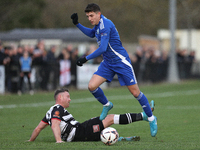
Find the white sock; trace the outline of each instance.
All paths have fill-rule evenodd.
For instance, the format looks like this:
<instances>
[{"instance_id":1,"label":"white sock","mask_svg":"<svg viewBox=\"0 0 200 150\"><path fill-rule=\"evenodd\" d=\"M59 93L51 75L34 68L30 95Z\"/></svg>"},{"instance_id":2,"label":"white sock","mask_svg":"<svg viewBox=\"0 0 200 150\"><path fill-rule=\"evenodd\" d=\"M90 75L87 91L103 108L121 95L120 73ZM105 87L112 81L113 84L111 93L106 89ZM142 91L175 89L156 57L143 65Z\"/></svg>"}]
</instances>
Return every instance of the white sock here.
<instances>
[{"instance_id":1,"label":"white sock","mask_svg":"<svg viewBox=\"0 0 200 150\"><path fill-rule=\"evenodd\" d=\"M143 113L141 113L142 117L143 119Z\"/></svg>"},{"instance_id":2,"label":"white sock","mask_svg":"<svg viewBox=\"0 0 200 150\"><path fill-rule=\"evenodd\" d=\"M148 119L150 122L154 120L154 116L153 115L150 117L148 117Z\"/></svg>"},{"instance_id":3,"label":"white sock","mask_svg":"<svg viewBox=\"0 0 200 150\"><path fill-rule=\"evenodd\" d=\"M109 100L105 105L102 106L109 106L110 104Z\"/></svg>"},{"instance_id":4,"label":"white sock","mask_svg":"<svg viewBox=\"0 0 200 150\"><path fill-rule=\"evenodd\" d=\"M113 117L114 121L114 124L119 124L119 119L120 115L114 115L114 119Z\"/></svg>"}]
</instances>

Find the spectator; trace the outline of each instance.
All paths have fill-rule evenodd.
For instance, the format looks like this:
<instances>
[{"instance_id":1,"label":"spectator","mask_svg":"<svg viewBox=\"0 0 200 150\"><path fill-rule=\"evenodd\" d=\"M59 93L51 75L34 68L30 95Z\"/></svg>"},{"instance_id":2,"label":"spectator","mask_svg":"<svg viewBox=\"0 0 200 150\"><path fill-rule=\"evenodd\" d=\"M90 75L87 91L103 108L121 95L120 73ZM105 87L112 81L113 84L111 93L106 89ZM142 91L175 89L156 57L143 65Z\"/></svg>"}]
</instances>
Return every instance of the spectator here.
<instances>
[{"instance_id":1,"label":"spectator","mask_svg":"<svg viewBox=\"0 0 200 150\"><path fill-rule=\"evenodd\" d=\"M8 92L11 92L11 78L10 67L11 57L10 59L11 53L11 48L9 47L5 47L4 50L3 60L3 64L5 67L5 77L6 77L5 81L5 85Z\"/></svg>"},{"instance_id":2,"label":"spectator","mask_svg":"<svg viewBox=\"0 0 200 150\"><path fill-rule=\"evenodd\" d=\"M177 57L178 65L179 73L179 77L182 79L186 78L186 74L185 69L187 57L187 50L183 49L185 50L180 50L180 48L177 52Z\"/></svg>"},{"instance_id":3,"label":"spectator","mask_svg":"<svg viewBox=\"0 0 200 150\"><path fill-rule=\"evenodd\" d=\"M38 66L42 63L43 57L43 52L45 51L44 42L45 41L41 40L37 43L37 45L34 50L33 53L33 65L37 65Z\"/></svg>"},{"instance_id":4,"label":"spectator","mask_svg":"<svg viewBox=\"0 0 200 150\"><path fill-rule=\"evenodd\" d=\"M28 47L29 56L32 58L34 54L34 46L31 45L29 46Z\"/></svg>"},{"instance_id":5,"label":"spectator","mask_svg":"<svg viewBox=\"0 0 200 150\"><path fill-rule=\"evenodd\" d=\"M3 46L0 40L0 65L3 65L4 55L4 51Z\"/></svg>"},{"instance_id":6,"label":"spectator","mask_svg":"<svg viewBox=\"0 0 200 150\"><path fill-rule=\"evenodd\" d=\"M190 51L189 54L186 59L185 70L186 74L186 78L191 78L192 67L193 63L195 60L195 51Z\"/></svg>"},{"instance_id":7,"label":"spectator","mask_svg":"<svg viewBox=\"0 0 200 150\"><path fill-rule=\"evenodd\" d=\"M57 58L58 62L59 61L64 59L64 55L67 50L67 48L63 48L61 52Z\"/></svg>"},{"instance_id":8,"label":"spectator","mask_svg":"<svg viewBox=\"0 0 200 150\"><path fill-rule=\"evenodd\" d=\"M29 91L30 95L33 95L34 93L33 89L32 91L32 86L30 81L31 73L32 58L29 56L28 51L24 51L22 58L21 56L19 60L20 66L20 85L18 93L20 95L22 94L22 90L23 86L24 76L26 76L28 80L29 87Z\"/></svg>"},{"instance_id":9,"label":"spectator","mask_svg":"<svg viewBox=\"0 0 200 150\"><path fill-rule=\"evenodd\" d=\"M70 56L70 60L73 52L73 45L72 44L68 44L66 48L66 49Z\"/></svg>"},{"instance_id":10,"label":"spectator","mask_svg":"<svg viewBox=\"0 0 200 150\"><path fill-rule=\"evenodd\" d=\"M47 91L48 89L48 84L50 81L50 76L53 75L52 78L53 84L52 88L54 91L57 87L58 78L56 77L58 77L57 74L58 71L57 66L58 66L57 64L57 60L55 56L56 48L56 46L52 46L48 52L47 51L46 61L45 78L43 80L46 82L44 83L46 87L45 88Z\"/></svg>"},{"instance_id":11,"label":"spectator","mask_svg":"<svg viewBox=\"0 0 200 150\"><path fill-rule=\"evenodd\" d=\"M68 87L70 85L71 81L71 74L70 70L71 66L70 55L68 51L63 51L63 53L64 59L62 60L60 60L60 80L59 82L61 87Z\"/></svg>"},{"instance_id":12,"label":"spectator","mask_svg":"<svg viewBox=\"0 0 200 150\"><path fill-rule=\"evenodd\" d=\"M159 81L162 81L167 79L168 68L169 58L168 53L166 51L162 51L161 57L159 59L158 57L159 68L158 68L160 71Z\"/></svg>"},{"instance_id":13,"label":"spectator","mask_svg":"<svg viewBox=\"0 0 200 150\"><path fill-rule=\"evenodd\" d=\"M40 81L39 81L41 89L45 91L46 91L48 90L47 85L48 81L47 80L47 75L49 68L47 67L49 67L47 63L47 51L43 51L42 56L42 60L39 66L38 65L39 69L37 72L39 71L39 73Z\"/></svg>"},{"instance_id":14,"label":"spectator","mask_svg":"<svg viewBox=\"0 0 200 150\"><path fill-rule=\"evenodd\" d=\"M133 54L129 54L130 56L131 62L134 69L135 75L137 79L141 79L139 76L140 73L141 75L140 68L141 62L143 54L142 53L142 49L139 47L137 47L136 52Z\"/></svg>"},{"instance_id":15,"label":"spectator","mask_svg":"<svg viewBox=\"0 0 200 150\"><path fill-rule=\"evenodd\" d=\"M11 65L13 66L17 66L18 68L19 64L19 58L20 58L17 51L17 48L13 47L11 50Z\"/></svg>"},{"instance_id":16,"label":"spectator","mask_svg":"<svg viewBox=\"0 0 200 150\"><path fill-rule=\"evenodd\" d=\"M74 87L76 87L77 83L77 71L76 62L78 58L78 48L75 48L72 53L71 58L71 85Z\"/></svg>"},{"instance_id":17,"label":"spectator","mask_svg":"<svg viewBox=\"0 0 200 150\"><path fill-rule=\"evenodd\" d=\"M18 46L17 49L17 53L19 59L22 55L23 57L23 47L22 46Z\"/></svg>"},{"instance_id":18,"label":"spectator","mask_svg":"<svg viewBox=\"0 0 200 150\"><path fill-rule=\"evenodd\" d=\"M12 49L10 51L10 56L11 60L10 63L10 67L11 83L11 92L17 93L16 92L18 91L19 75L19 57L17 52L17 48L16 46L12 46Z\"/></svg>"},{"instance_id":19,"label":"spectator","mask_svg":"<svg viewBox=\"0 0 200 150\"><path fill-rule=\"evenodd\" d=\"M42 80L43 80L45 75L44 74L44 67L45 61L44 63L45 57L44 59L46 51L45 50L44 40L39 40L36 46L33 51L32 61L34 62L32 62L35 72L35 76L36 80L35 83L35 87L40 88L42 85L43 87Z\"/></svg>"}]
</instances>

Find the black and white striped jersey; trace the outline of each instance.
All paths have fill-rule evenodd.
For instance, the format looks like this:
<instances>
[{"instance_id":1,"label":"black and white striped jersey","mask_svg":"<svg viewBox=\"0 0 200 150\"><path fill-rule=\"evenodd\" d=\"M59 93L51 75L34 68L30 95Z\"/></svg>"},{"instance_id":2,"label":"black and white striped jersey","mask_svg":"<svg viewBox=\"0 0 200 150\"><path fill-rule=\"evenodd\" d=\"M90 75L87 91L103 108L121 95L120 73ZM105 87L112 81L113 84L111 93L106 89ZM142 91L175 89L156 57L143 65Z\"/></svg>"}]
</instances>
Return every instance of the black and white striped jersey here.
<instances>
[{"instance_id":1,"label":"black and white striped jersey","mask_svg":"<svg viewBox=\"0 0 200 150\"><path fill-rule=\"evenodd\" d=\"M45 123L49 124L51 127L51 119L57 119L61 121L60 125L61 133L61 138L65 141L71 142L73 139L75 135L76 128L80 123L74 119L74 118L65 108L60 105L56 104L57 105L52 106L47 112L45 116L42 120Z\"/></svg>"}]
</instances>

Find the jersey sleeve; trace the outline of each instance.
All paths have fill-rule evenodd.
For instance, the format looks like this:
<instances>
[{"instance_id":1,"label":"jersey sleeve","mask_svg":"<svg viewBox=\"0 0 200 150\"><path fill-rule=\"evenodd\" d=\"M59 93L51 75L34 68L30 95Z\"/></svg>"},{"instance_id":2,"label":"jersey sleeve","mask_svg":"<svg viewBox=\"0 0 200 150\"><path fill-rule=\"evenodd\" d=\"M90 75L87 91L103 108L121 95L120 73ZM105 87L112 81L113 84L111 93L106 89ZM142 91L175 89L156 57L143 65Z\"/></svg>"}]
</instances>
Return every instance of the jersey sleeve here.
<instances>
[{"instance_id":1,"label":"jersey sleeve","mask_svg":"<svg viewBox=\"0 0 200 150\"><path fill-rule=\"evenodd\" d=\"M95 29L94 28L92 29L85 27L79 23L76 25L85 35L86 35L92 38L95 37Z\"/></svg>"},{"instance_id":2,"label":"jersey sleeve","mask_svg":"<svg viewBox=\"0 0 200 150\"><path fill-rule=\"evenodd\" d=\"M48 120L47 121L46 115L41 121L49 125Z\"/></svg>"},{"instance_id":3,"label":"jersey sleeve","mask_svg":"<svg viewBox=\"0 0 200 150\"><path fill-rule=\"evenodd\" d=\"M94 52L87 56L86 57L87 60L93 59L99 56L107 50L108 43L109 39L105 38L102 38L101 40L101 44L99 48L94 51Z\"/></svg>"},{"instance_id":4,"label":"jersey sleeve","mask_svg":"<svg viewBox=\"0 0 200 150\"><path fill-rule=\"evenodd\" d=\"M62 117L64 112L63 113L63 108L61 107L55 107L52 112L51 117L51 119L56 119L61 120Z\"/></svg>"},{"instance_id":5,"label":"jersey sleeve","mask_svg":"<svg viewBox=\"0 0 200 150\"><path fill-rule=\"evenodd\" d=\"M107 49L110 37L110 28L109 26L107 27L103 28L105 29L100 30L101 41L100 42L99 48L97 49L92 53L87 56L86 57L87 60L89 60L97 57L104 53Z\"/></svg>"},{"instance_id":6,"label":"jersey sleeve","mask_svg":"<svg viewBox=\"0 0 200 150\"><path fill-rule=\"evenodd\" d=\"M42 120L45 124L45 122L48 123L50 126L51 124L51 119L55 119L62 120L63 114L64 114L64 110L62 106L59 105L55 105L51 107L47 112L45 116Z\"/></svg>"}]
</instances>

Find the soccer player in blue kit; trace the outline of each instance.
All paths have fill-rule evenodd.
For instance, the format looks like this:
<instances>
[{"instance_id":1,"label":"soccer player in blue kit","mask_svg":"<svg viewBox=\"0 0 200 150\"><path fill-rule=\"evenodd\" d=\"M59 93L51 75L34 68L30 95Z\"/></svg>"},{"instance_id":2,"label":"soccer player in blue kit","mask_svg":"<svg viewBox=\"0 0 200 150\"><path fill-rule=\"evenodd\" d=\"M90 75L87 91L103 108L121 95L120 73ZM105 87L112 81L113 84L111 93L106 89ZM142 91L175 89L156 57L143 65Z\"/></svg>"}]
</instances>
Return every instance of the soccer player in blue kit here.
<instances>
[{"instance_id":1,"label":"soccer player in blue kit","mask_svg":"<svg viewBox=\"0 0 200 150\"><path fill-rule=\"evenodd\" d=\"M148 100L144 94L139 89L132 65L128 54L122 45L118 32L115 26L112 21L108 19L101 14L100 8L97 4L91 3L85 8L85 12L88 19L95 28L92 29L85 27L78 22L78 14L76 13L72 14L71 17L73 24L77 27L86 35L92 38L96 37L97 42L99 46L94 52L84 57L79 58L76 65L81 66L89 60L97 57L103 54L103 60L97 70L93 75L89 82L88 89L93 95L103 106L102 112L100 116L100 120L103 120L107 116L108 112L113 106L112 102L108 101L101 88L100 89L100 85L105 82L111 82L116 73L121 86L126 85L129 90L134 97L138 100L144 111L148 117L149 125L150 125L151 137L155 137L157 133L157 118L153 114Z\"/></svg>"}]
</instances>

